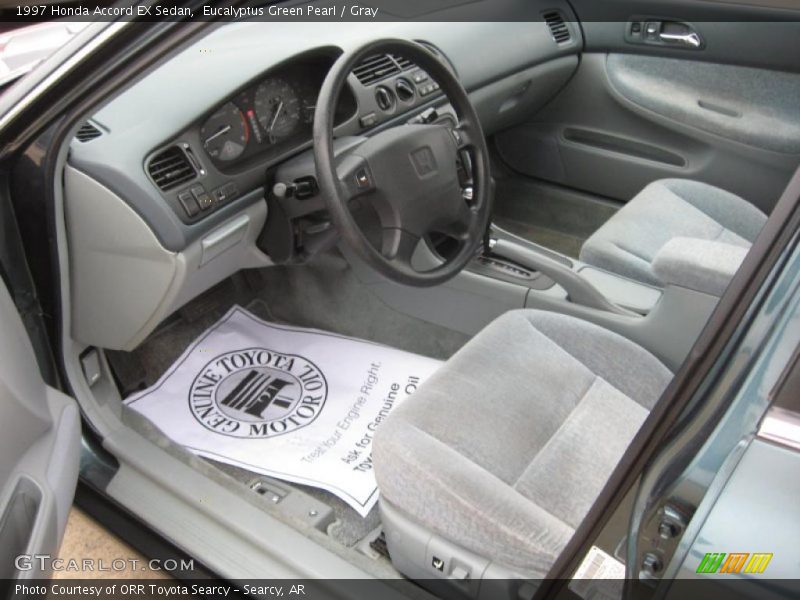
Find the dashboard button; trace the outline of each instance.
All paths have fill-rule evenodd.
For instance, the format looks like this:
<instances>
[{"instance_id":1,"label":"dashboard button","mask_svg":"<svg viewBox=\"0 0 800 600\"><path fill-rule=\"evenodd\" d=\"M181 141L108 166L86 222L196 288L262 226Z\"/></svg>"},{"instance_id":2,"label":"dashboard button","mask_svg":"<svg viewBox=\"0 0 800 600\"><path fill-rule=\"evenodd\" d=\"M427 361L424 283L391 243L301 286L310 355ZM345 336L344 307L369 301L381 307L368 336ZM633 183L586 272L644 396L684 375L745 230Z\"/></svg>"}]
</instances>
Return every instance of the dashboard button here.
<instances>
[{"instance_id":1,"label":"dashboard button","mask_svg":"<svg viewBox=\"0 0 800 600\"><path fill-rule=\"evenodd\" d=\"M206 210L210 209L213 205L214 201L211 196L207 193L203 193L203 194L196 198L197 202L202 210Z\"/></svg>"},{"instance_id":2,"label":"dashboard button","mask_svg":"<svg viewBox=\"0 0 800 600\"><path fill-rule=\"evenodd\" d=\"M227 196L225 193L223 188L219 188L212 191L212 195L215 203L219 204L223 203L227 200Z\"/></svg>"},{"instance_id":3,"label":"dashboard button","mask_svg":"<svg viewBox=\"0 0 800 600\"><path fill-rule=\"evenodd\" d=\"M371 187L371 182L368 174L366 169L360 169L355 175L356 184L359 189L366 189Z\"/></svg>"},{"instance_id":4,"label":"dashboard button","mask_svg":"<svg viewBox=\"0 0 800 600\"><path fill-rule=\"evenodd\" d=\"M435 91L435 90L439 89L438 84L429 83L425 85L418 88L421 96L425 96L429 95Z\"/></svg>"},{"instance_id":5,"label":"dashboard button","mask_svg":"<svg viewBox=\"0 0 800 600\"><path fill-rule=\"evenodd\" d=\"M313 176L306 176L294 180L295 191L294 195L297 200L304 200L316 196L319 190L316 180Z\"/></svg>"},{"instance_id":6,"label":"dashboard button","mask_svg":"<svg viewBox=\"0 0 800 600\"><path fill-rule=\"evenodd\" d=\"M200 208L192 193L189 191L185 191L178 194L178 198L186 213L190 218L195 216L200 212Z\"/></svg>"},{"instance_id":7,"label":"dashboard button","mask_svg":"<svg viewBox=\"0 0 800 600\"><path fill-rule=\"evenodd\" d=\"M424 81L428 80L428 74L421 70L416 71L412 73L412 78L415 84L416 83L420 83Z\"/></svg>"},{"instance_id":8,"label":"dashboard button","mask_svg":"<svg viewBox=\"0 0 800 600\"><path fill-rule=\"evenodd\" d=\"M377 117L376 113L372 112L367 114L360 118L359 122L362 128L373 127L377 122Z\"/></svg>"},{"instance_id":9,"label":"dashboard button","mask_svg":"<svg viewBox=\"0 0 800 600\"><path fill-rule=\"evenodd\" d=\"M212 191L213 200L217 205L229 201L238 196L238 189L235 183L230 182Z\"/></svg>"},{"instance_id":10,"label":"dashboard button","mask_svg":"<svg viewBox=\"0 0 800 600\"><path fill-rule=\"evenodd\" d=\"M231 182L223 186L223 190L225 194L227 200L230 200L238 196L239 194L238 188L236 184Z\"/></svg>"},{"instance_id":11,"label":"dashboard button","mask_svg":"<svg viewBox=\"0 0 800 600\"><path fill-rule=\"evenodd\" d=\"M208 194L203 186L198 184L190 188L191 193L199 206L201 210L208 210L213 206L214 200L211 195Z\"/></svg>"}]
</instances>

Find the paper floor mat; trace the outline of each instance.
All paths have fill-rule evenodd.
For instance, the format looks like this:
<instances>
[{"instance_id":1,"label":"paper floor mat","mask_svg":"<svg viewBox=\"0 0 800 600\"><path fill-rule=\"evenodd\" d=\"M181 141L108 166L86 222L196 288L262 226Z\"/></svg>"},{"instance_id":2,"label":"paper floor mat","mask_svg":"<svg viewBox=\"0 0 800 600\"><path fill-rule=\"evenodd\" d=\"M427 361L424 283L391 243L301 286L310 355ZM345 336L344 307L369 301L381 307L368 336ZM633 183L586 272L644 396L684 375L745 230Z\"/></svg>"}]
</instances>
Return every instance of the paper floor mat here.
<instances>
[{"instance_id":1,"label":"paper floor mat","mask_svg":"<svg viewBox=\"0 0 800 600\"><path fill-rule=\"evenodd\" d=\"M378 494L371 461L371 446L375 429L411 393L442 364L438 361L384 346L320 331L268 323L237 306L196 340L153 387L127 398L126 405L147 417L171 439L199 455L273 477L324 489L343 499L363 517L376 503Z\"/></svg>"}]
</instances>

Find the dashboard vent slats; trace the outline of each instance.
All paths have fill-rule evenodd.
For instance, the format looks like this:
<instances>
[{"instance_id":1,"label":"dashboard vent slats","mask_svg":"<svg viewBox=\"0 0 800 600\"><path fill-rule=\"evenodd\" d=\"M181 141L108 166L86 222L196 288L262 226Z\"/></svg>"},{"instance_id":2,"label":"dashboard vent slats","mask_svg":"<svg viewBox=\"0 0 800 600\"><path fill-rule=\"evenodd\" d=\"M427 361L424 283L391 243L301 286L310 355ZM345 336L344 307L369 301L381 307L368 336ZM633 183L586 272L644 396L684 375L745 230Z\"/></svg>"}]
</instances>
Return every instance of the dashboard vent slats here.
<instances>
[{"instance_id":1,"label":"dashboard vent slats","mask_svg":"<svg viewBox=\"0 0 800 600\"><path fill-rule=\"evenodd\" d=\"M97 138L102 135L102 131L88 121L81 126L77 132L75 137L81 142L87 142Z\"/></svg>"},{"instance_id":2,"label":"dashboard vent slats","mask_svg":"<svg viewBox=\"0 0 800 600\"><path fill-rule=\"evenodd\" d=\"M415 66L411 61L405 58L389 54L382 54L367 57L357 66L353 69L353 73L363 86L367 86L371 85L388 77Z\"/></svg>"},{"instance_id":3,"label":"dashboard vent slats","mask_svg":"<svg viewBox=\"0 0 800 600\"><path fill-rule=\"evenodd\" d=\"M361 84L366 86L376 82L396 73L399 72L399 68L389 55L370 56L352 71Z\"/></svg>"},{"instance_id":4,"label":"dashboard vent slats","mask_svg":"<svg viewBox=\"0 0 800 600\"><path fill-rule=\"evenodd\" d=\"M543 13L543 19L550 29L552 37L557 44L565 43L571 41L571 34L568 26L565 21L563 16L560 11L554 11L556 10Z\"/></svg>"},{"instance_id":5,"label":"dashboard vent slats","mask_svg":"<svg viewBox=\"0 0 800 600\"><path fill-rule=\"evenodd\" d=\"M401 69L401 70L405 70L415 66L412 61L402 56L392 55L392 57L397 63Z\"/></svg>"},{"instance_id":6,"label":"dashboard vent slats","mask_svg":"<svg viewBox=\"0 0 800 600\"><path fill-rule=\"evenodd\" d=\"M195 169L182 149L177 146L173 146L160 152L151 158L147 166L148 173L154 182L162 191L166 191L195 178L197 173Z\"/></svg>"}]
</instances>

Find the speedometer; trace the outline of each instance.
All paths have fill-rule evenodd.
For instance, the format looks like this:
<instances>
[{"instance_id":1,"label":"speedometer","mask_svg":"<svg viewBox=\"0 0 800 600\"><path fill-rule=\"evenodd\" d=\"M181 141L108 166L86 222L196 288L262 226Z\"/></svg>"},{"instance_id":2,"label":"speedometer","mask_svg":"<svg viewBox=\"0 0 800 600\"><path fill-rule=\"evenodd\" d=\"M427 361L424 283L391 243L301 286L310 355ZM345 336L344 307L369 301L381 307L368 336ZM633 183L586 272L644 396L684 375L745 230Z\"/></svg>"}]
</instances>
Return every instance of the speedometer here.
<instances>
[{"instance_id":1,"label":"speedometer","mask_svg":"<svg viewBox=\"0 0 800 600\"><path fill-rule=\"evenodd\" d=\"M223 161L230 161L241 155L245 149L249 138L249 130L243 114L235 104L231 102L224 105L205 122L200 131L201 139L206 152L213 158Z\"/></svg>"},{"instance_id":2,"label":"speedometer","mask_svg":"<svg viewBox=\"0 0 800 600\"><path fill-rule=\"evenodd\" d=\"M296 129L301 119L301 109L300 100L295 90L285 81L279 78L271 78L260 84L256 90L254 101L256 115L260 124L266 132L270 143L275 143L290 136Z\"/></svg>"}]
</instances>

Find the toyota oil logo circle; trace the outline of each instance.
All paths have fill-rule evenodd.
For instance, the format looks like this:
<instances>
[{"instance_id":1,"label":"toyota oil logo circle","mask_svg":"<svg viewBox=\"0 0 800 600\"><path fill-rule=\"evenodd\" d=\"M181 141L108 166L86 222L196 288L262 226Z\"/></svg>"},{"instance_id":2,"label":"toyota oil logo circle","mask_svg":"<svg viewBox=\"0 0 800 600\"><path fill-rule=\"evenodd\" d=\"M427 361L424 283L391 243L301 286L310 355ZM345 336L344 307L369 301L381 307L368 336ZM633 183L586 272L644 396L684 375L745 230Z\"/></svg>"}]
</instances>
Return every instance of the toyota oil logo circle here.
<instances>
[{"instance_id":1,"label":"toyota oil logo circle","mask_svg":"<svg viewBox=\"0 0 800 600\"><path fill-rule=\"evenodd\" d=\"M252 348L230 352L217 356L206 364L194 379L189 392L189 403L193 416L207 429L230 437L263 439L291 432L312 423L323 409L327 396L327 383L323 374L315 364L299 355L286 354L263 348Z\"/></svg>"}]
</instances>

